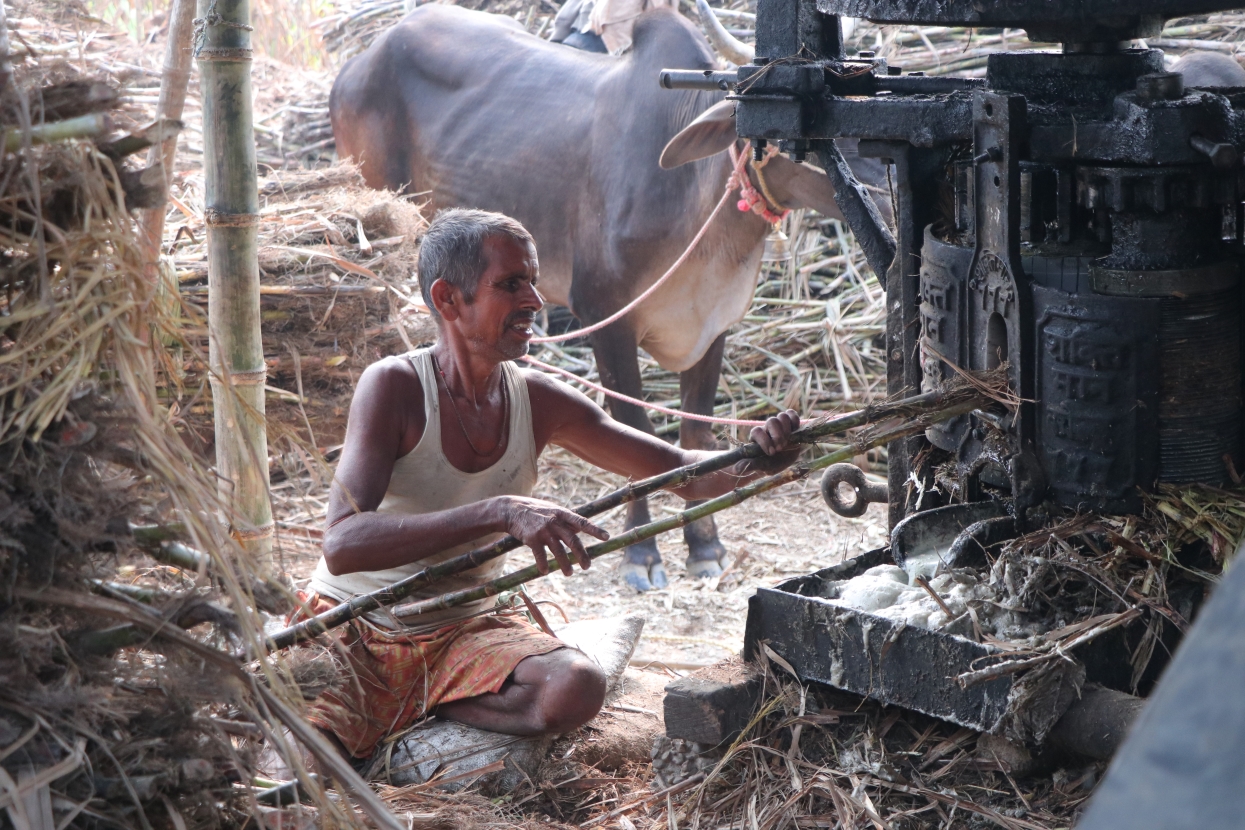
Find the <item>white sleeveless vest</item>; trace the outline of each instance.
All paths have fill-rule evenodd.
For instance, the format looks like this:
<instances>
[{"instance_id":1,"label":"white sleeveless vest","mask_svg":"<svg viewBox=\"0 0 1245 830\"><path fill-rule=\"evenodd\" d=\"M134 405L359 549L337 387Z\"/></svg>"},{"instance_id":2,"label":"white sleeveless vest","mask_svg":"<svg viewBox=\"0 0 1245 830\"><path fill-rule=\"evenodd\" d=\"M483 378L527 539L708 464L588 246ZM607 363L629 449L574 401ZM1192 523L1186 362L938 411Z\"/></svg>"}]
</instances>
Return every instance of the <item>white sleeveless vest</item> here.
<instances>
[{"instance_id":1,"label":"white sleeveless vest","mask_svg":"<svg viewBox=\"0 0 1245 830\"><path fill-rule=\"evenodd\" d=\"M536 482L536 453L530 404L526 382L513 362L501 363L503 382L507 384L510 420L507 447L501 458L489 468L472 474L457 469L445 456L442 445L438 387L428 348L407 355L419 376L424 392L425 425L422 437L413 450L396 461L385 496L376 511L380 513L419 514L445 510L502 495L529 496ZM342 575L331 575L322 556L313 574L309 588L317 593L341 601L388 586L426 567L493 542L506 534L493 533L404 566L378 571L365 571ZM503 555L472 570L433 583L412 594L410 599L426 598L478 585L501 575L507 558ZM468 605L424 615L411 622L422 627L429 624L448 624L467 617L495 601L490 598ZM368 617L379 624L384 619L380 614Z\"/></svg>"}]
</instances>

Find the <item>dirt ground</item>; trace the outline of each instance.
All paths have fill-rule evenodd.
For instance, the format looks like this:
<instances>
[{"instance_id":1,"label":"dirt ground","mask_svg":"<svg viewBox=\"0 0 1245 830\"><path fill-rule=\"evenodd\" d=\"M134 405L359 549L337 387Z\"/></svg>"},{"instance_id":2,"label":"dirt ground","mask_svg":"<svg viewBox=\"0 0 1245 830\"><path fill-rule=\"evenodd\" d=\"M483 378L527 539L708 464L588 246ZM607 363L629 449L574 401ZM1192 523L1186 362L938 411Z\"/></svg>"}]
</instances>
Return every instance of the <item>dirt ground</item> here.
<instances>
[{"instance_id":1,"label":"dirt ground","mask_svg":"<svg viewBox=\"0 0 1245 830\"><path fill-rule=\"evenodd\" d=\"M687 550L678 531L658 538L670 581L668 588L639 595L625 584L617 572L622 552L604 555L590 570L565 577L558 572L528 585L528 592L535 600L552 602L572 621L641 612L647 617L644 635L633 659L633 665L659 663L681 672L739 653L742 646L748 599L758 588L831 565L885 544L885 515L883 506L875 505L860 519L846 519L833 514L822 501L816 478L760 496L717 515L720 537L728 552L727 570L720 578L690 579L683 568ZM305 584L320 554L319 539L326 490L322 485L303 480L279 484L274 487L280 532L278 537L285 567L298 585ZM534 495L571 507L623 485L622 478L596 469L556 447L542 455L539 481ZM663 492L650 505L655 519L681 509L682 500ZM623 510L618 508L598 519L611 534L623 531ZM507 571L532 563L529 550L512 552ZM560 613L545 605L546 616L556 623Z\"/></svg>"}]
</instances>

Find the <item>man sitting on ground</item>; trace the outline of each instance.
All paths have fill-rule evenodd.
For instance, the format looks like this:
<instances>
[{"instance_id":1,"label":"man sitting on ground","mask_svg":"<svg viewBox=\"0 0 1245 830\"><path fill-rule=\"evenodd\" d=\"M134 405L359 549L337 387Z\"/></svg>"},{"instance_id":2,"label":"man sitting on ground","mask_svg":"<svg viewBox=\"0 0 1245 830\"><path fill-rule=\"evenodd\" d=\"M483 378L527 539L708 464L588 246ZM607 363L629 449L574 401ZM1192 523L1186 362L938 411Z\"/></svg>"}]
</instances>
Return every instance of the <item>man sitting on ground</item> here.
<instances>
[{"instance_id":1,"label":"man sitting on ground","mask_svg":"<svg viewBox=\"0 0 1245 830\"><path fill-rule=\"evenodd\" d=\"M311 581L307 609L316 614L344 599L392 584L422 568L512 534L532 549L543 573L550 552L565 575L591 564L578 533L606 540L606 531L557 504L531 498L540 451L553 443L606 470L632 478L647 477L700 460L711 453L686 451L616 422L583 394L539 372L520 369L513 361L527 354L534 318L544 303L537 289L538 262L532 237L518 222L500 214L449 209L434 219L423 240L418 261L423 297L437 321L439 336L434 347L379 361L363 372L352 402L346 439L330 498L323 554ZM349 676L310 705L309 720L334 736L351 756L367 757L379 741L429 712L487 730L519 735L562 733L579 727L598 713L606 691L604 674L589 658L522 620L492 613L486 601L408 620L375 614L351 624L341 637L350 659ZM788 444L799 418L790 409L752 430L751 436L768 454L672 490L685 499L707 499L793 463L800 451ZM504 557L424 588L415 598L433 596L493 579L503 570Z\"/></svg>"}]
</instances>

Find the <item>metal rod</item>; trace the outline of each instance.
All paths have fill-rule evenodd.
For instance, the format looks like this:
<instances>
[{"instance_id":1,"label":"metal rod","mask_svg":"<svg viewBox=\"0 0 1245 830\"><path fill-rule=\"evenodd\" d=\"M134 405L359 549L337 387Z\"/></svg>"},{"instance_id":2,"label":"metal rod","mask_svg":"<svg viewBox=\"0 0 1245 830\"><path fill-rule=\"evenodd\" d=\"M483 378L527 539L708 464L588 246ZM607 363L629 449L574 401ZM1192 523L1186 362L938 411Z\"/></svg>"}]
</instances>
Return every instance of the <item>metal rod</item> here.
<instances>
[{"instance_id":1,"label":"metal rod","mask_svg":"<svg viewBox=\"0 0 1245 830\"><path fill-rule=\"evenodd\" d=\"M659 74L659 83L662 88L667 89L728 90L737 83L737 73L732 71L662 69Z\"/></svg>"}]
</instances>

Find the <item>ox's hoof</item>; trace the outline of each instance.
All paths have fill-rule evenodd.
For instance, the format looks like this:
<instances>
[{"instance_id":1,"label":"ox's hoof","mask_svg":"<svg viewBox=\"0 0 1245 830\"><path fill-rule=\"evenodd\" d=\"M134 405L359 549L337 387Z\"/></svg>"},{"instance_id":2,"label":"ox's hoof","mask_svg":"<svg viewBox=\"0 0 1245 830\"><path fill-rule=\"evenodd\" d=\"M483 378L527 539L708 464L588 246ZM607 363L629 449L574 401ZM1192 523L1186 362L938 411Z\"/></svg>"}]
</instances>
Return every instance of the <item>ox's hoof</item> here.
<instances>
[{"instance_id":1,"label":"ox's hoof","mask_svg":"<svg viewBox=\"0 0 1245 830\"><path fill-rule=\"evenodd\" d=\"M723 568L717 559L711 559L707 560L689 560L686 565L688 576L695 578L709 578L720 576L723 572Z\"/></svg>"},{"instance_id":2,"label":"ox's hoof","mask_svg":"<svg viewBox=\"0 0 1245 830\"><path fill-rule=\"evenodd\" d=\"M688 549L686 564L688 576L695 578L706 578L720 575L723 571L721 564L726 555L726 550L718 537L717 528L711 515L697 520L684 527L683 533ZM688 501L687 506L691 507L703 502Z\"/></svg>"},{"instance_id":3,"label":"ox's hoof","mask_svg":"<svg viewBox=\"0 0 1245 830\"><path fill-rule=\"evenodd\" d=\"M641 593L656 589L662 589L668 586L668 580L662 563L643 564L624 562L620 568L624 581L636 591Z\"/></svg>"}]
</instances>

